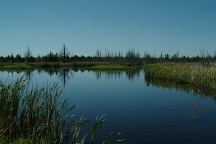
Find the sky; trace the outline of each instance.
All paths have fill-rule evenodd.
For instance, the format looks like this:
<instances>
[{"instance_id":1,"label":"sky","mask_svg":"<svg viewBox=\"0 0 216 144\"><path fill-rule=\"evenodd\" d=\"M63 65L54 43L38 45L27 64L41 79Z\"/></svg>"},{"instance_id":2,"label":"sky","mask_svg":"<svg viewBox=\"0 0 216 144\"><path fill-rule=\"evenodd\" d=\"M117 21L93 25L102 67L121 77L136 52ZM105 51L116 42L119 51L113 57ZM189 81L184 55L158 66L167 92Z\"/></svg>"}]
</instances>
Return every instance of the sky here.
<instances>
[{"instance_id":1,"label":"sky","mask_svg":"<svg viewBox=\"0 0 216 144\"><path fill-rule=\"evenodd\" d=\"M207 50L211 55L216 49L216 0L0 0L0 55L17 54L23 54L28 46L34 55L45 54L49 52L59 52L62 48L64 43L73 54L82 55L94 55L97 49L101 50L120 51L124 52L130 49L134 49L141 53L147 52L154 55L158 55L162 52L172 54L178 52L183 55L194 55L199 54L199 50L203 48Z\"/></svg>"}]
</instances>

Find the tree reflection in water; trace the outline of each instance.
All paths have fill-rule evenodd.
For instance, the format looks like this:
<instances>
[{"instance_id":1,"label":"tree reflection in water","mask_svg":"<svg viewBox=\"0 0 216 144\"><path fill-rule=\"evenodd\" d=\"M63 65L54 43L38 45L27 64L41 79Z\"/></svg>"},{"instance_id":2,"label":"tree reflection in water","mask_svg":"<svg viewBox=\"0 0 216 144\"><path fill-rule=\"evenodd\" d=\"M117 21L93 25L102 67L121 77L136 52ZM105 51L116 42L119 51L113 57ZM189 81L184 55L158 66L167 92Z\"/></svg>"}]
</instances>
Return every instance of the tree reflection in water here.
<instances>
[{"instance_id":1,"label":"tree reflection in water","mask_svg":"<svg viewBox=\"0 0 216 144\"><path fill-rule=\"evenodd\" d=\"M73 77L75 72L87 72L95 74L97 80L104 79L122 79L120 78L125 77L129 80L132 81L136 78L140 78L140 69L131 70L119 71L96 71L80 69L60 68L62 69L39 69L28 71L5 71L8 73L12 73L12 75L15 73L22 75L26 80L30 82L34 77L34 74L35 72L39 74L39 75L45 73L52 77L54 76L59 78L63 85L65 87L68 81ZM4 72L3 70L2 72Z\"/></svg>"},{"instance_id":2,"label":"tree reflection in water","mask_svg":"<svg viewBox=\"0 0 216 144\"><path fill-rule=\"evenodd\" d=\"M56 75L61 81L64 87L65 87L66 83L73 77L73 70L68 68L62 68L60 69L44 69L43 71L47 73L51 76Z\"/></svg>"},{"instance_id":3,"label":"tree reflection in water","mask_svg":"<svg viewBox=\"0 0 216 144\"><path fill-rule=\"evenodd\" d=\"M137 70L133 70L117 71L91 71L96 75L96 79L99 80L105 78L106 80L111 79L119 79L125 76L126 76L127 79L132 81L136 78L139 78L140 76L140 71L142 70L138 69Z\"/></svg>"}]
</instances>

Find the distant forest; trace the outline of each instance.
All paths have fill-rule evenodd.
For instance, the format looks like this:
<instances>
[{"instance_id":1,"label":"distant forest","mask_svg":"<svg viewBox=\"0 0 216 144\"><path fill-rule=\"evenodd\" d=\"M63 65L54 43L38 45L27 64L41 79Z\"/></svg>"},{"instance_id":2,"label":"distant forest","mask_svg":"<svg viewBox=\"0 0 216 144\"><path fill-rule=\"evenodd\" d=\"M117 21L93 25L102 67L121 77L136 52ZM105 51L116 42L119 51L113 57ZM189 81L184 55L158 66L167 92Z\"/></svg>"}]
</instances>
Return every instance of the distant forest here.
<instances>
[{"instance_id":1,"label":"distant forest","mask_svg":"<svg viewBox=\"0 0 216 144\"><path fill-rule=\"evenodd\" d=\"M46 62L55 63L59 62L63 63L80 62L107 62L125 64L125 63L140 64L146 63L167 62L201 62L206 63L214 61L216 61L216 52L212 55L209 54L207 50L203 49L200 49L200 54L196 56L189 56L179 55L179 52L176 53L172 55L168 54L169 53L164 54L162 53L158 56L153 56L147 53L141 54L133 49L129 50L125 53L124 54L120 51L116 52L108 51L107 49L104 53L100 50L96 50L96 52L94 56L83 56L73 55L69 49L64 45L61 51L56 53L50 52L49 53L42 56L41 55L37 56L33 56L31 51L28 47L23 55L19 54L13 55L13 54L6 56L0 56L0 63L41 63Z\"/></svg>"}]
</instances>

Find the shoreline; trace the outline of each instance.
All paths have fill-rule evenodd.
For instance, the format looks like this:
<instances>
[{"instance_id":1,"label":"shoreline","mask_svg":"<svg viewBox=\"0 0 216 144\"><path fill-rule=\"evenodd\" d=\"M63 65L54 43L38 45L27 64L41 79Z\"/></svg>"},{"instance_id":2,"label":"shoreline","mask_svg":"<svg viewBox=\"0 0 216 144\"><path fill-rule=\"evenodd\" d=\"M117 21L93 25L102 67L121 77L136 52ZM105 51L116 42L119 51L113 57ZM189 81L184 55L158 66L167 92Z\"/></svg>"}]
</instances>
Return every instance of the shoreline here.
<instances>
[{"instance_id":1,"label":"shoreline","mask_svg":"<svg viewBox=\"0 0 216 144\"><path fill-rule=\"evenodd\" d=\"M125 64L112 63L96 62L81 62L63 63L60 62L56 63L0 63L0 70L28 70L41 69L58 68L83 68L87 70L128 70L133 69L138 66L137 65Z\"/></svg>"}]
</instances>

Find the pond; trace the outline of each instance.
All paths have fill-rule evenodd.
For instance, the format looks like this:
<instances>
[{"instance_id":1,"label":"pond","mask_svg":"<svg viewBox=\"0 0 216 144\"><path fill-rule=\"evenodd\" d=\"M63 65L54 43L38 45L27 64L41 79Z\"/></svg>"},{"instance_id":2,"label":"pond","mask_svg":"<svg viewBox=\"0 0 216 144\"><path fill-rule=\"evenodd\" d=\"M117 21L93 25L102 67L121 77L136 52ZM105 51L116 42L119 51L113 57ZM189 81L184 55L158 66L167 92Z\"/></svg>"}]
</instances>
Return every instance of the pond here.
<instances>
[{"instance_id":1,"label":"pond","mask_svg":"<svg viewBox=\"0 0 216 144\"><path fill-rule=\"evenodd\" d=\"M74 112L78 117L83 115L93 120L98 114L105 114L107 121L104 126L99 132L99 136L106 135L111 132L116 133L116 138L126 140L120 143L129 144L183 144L200 143L216 144L216 106L214 92L210 93L200 91L186 85L182 86L170 82L150 79L146 78L143 70L134 71L104 72L81 70L63 69L57 70L52 69L48 70L41 70L13 72L14 71L0 71L0 77L2 81L11 81L24 75L32 84L38 87L49 84L58 83L63 90L64 95L67 97L70 105L75 105L78 107Z\"/></svg>"}]
</instances>

